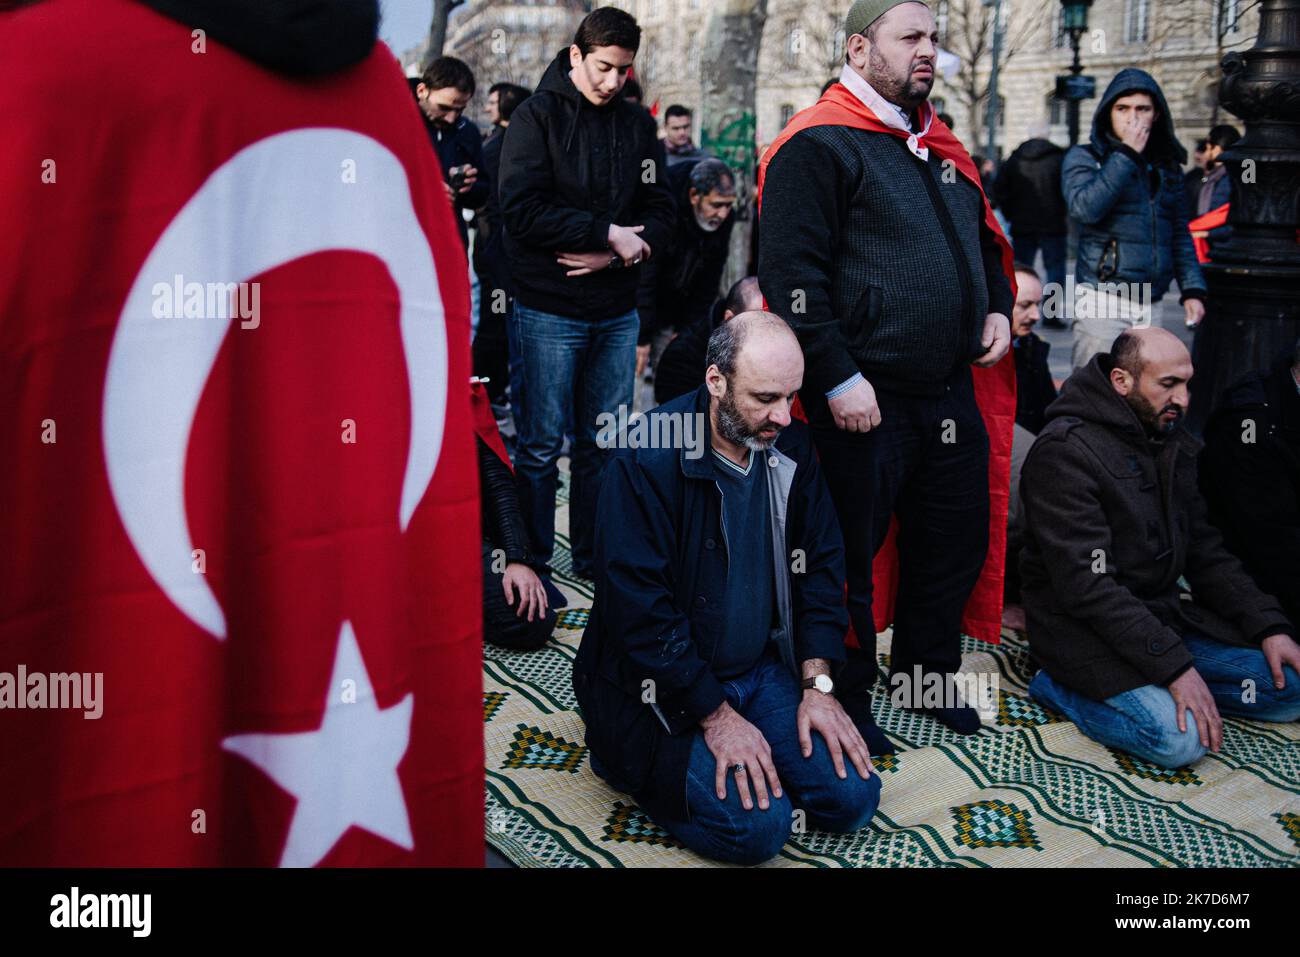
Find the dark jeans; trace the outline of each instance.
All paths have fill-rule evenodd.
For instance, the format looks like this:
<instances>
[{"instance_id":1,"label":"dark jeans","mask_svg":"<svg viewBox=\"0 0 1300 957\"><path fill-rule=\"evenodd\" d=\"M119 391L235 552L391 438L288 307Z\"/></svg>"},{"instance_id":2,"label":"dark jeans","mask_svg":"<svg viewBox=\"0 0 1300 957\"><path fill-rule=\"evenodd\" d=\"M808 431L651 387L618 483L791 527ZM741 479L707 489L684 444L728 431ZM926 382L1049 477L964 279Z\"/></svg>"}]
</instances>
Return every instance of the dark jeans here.
<instances>
[{"instance_id":1,"label":"dark jeans","mask_svg":"<svg viewBox=\"0 0 1300 957\"><path fill-rule=\"evenodd\" d=\"M1049 235L1017 231L1012 227L1012 244L1016 260L1032 266L1040 248L1043 254L1046 282L1058 284L1058 288L1063 287L1065 280L1066 254L1066 235Z\"/></svg>"},{"instance_id":2,"label":"dark jeans","mask_svg":"<svg viewBox=\"0 0 1300 957\"><path fill-rule=\"evenodd\" d=\"M608 453L597 446L598 416L603 412L616 413L621 404L632 410L638 318L635 310L621 316L600 320L570 318L529 309L516 302L511 316L521 363L521 414L515 467L521 506L534 558L549 563L553 550L558 464L568 419L572 416L574 439L571 453L569 528L575 574L588 579L592 574L595 510L601 476Z\"/></svg>"},{"instance_id":3,"label":"dark jeans","mask_svg":"<svg viewBox=\"0 0 1300 957\"><path fill-rule=\"evenodd\" d=\"M746 865L762 863L778 853L793 829L796 808L808 827L847 833L863 827L875 812L880 799L881 781L877 772L863 780L846 756L846 779L837 777L827 744L818 732L812 733L813 754L805 759L798 740L796 717L802 694L791 671L770 650L752 670L722 684L729 704L759 729L771 748L772 760L783 789L781 799L770 796L768 810L761 810L755 797L750 811L741 804L734 774L728 769L726 801L718 800L715 789L716 761L700 730L694 731L686 784L689 819L681 822L664 815L655 799L639 794L636 801L653 820L693 851L717 860Z\"/></svg>"},{"instance_id":4,"label":"dark jeans","mask_svg":"<svg viewBox=\"0 0 1300 957\"><path fill-rule=\"evenodd\" d=\"M502 572L494 570L493 544L485 540L482 547L483 581L483 640L499 646L519 650L534 650L543 646L553 633L557 616L555 608L548 605L547 613L529 622L526 613L520 617L516 612L519 606L519 594L515 594L513 602L506 601Z\"/></svg>"},{"instance_id":5,"label":"dark jeans","mask_svg":"<svg viewBox=\"0 0 1300 957\"><path fill-rule=\"evenodd\" d=\"M1028 686L1032 697L1070 719L1088 737L1104 745L1130 753L1158 766L1174 769L1193 763L1205 755L1194 716L1188 712L1185 732L1178 729L1176 704L1166 686L1144 685L1097 702L1052 679L1045 670L1040 670ZM1182 641L1194 658L1194 665L1213 695L1219 714L1269 722L1288 722L1300 719L1300 677L1289 665L1283 667L1285 688L1278 690L1262 650L1225 645L1196 634L1185 634Z\"/></svg>"},{"instance_id":6,"label":"dark jeans","mask_svg":"<svg viewBox=\"0 0 1300 957\"><path fill-rule=\"evenodd\" d=\"M920 397L877 391L882 423L868 433L847 433L818 415L813 422L813 436L830 493L835 504L845 545L849 615L865 654L852 656L837 680L847 690L864 695L875 681L872 560L887 536L892 515L898 517L898 589L894 615L891 672L911 675L916 664L927 674L953 675L961 665L960 636L962 614L987 556L989 522L988 435L974 396L970 370L962 369L937 397Z\"/></svg>"}]
</instances>

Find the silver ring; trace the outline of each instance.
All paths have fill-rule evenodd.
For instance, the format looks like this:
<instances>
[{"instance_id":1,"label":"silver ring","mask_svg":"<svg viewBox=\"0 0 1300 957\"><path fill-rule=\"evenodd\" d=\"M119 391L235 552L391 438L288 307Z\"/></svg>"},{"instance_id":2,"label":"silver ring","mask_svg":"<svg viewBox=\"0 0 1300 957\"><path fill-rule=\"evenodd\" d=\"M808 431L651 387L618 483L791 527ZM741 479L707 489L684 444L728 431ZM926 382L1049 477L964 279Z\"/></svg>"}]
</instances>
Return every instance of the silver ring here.
<instances>
[{"instance_id":1,"label":"silver ring","mask_svg":"<svg viewBox=\"0 0 1300 957\"><path fill-rule=\"evenodd\" d=\"M746 765L743 763L738 763L733 766L733 773L740 774L746 772Z\"/></svg>"},{"instance_id":2,"label":"silver ring","mask_svg":"<svg viewBox=\"0 0 1300 957\"><path fill-rule=\"evenodd\" d=\"M641 261L641 257L637 255L632 261L633 264L639 264Z\"/></svg>"}]
</instances>

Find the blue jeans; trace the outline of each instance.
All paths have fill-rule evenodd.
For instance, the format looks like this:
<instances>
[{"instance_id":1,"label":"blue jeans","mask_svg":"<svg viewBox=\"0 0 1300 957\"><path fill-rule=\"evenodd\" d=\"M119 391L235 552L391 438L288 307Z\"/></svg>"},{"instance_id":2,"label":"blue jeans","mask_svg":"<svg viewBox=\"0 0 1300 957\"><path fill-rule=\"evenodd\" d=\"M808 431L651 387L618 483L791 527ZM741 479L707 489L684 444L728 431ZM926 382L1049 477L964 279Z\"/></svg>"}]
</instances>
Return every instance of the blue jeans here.
<instances>
[{"instance_id":1,"label":"blue jeans","mask_svg":"<svg viewBox=\"0 0 1300 957\"><path fill-rule=\"evenodd\" d=\"M591 577L596 504L600 479L608 453L597 446L597 417L625 405L630 411L633 399L636 345L640 323L636 310L604 320L575 319L529 309L515 302L511 318L520 359L521 416L515 466L521 509L530 537L530 547L535 558L549 563L553 551L555 506L558 468L567 423L571 416L575 431L571 457L569 528L575 574Z\"/></svg>"},{"instance_id":2,"label":"blue jeans","mask_svg":"<svg viewBox=\"0 0 1300 957\"><path fill-rule=\"evenodd\" d=\"M1198 761L1205 753L1193 715L1188 712L1185 732L1178 731L1177 710L1170 692L1164 687L1150 684L1096 702L1053 680L1046 671L1040 670L1029 685L1030 696L1072 720L1086 736L1104 745L1128 752L1164 768L1179 768ZM1288 722L1300 718L1300 676L1288 666L1284 666L1285 688L1276 689L1264 655L1260 650L1227 645L1190 633L1182 641L1194 657L1194 665L1212 693L1220 714L1263 721ZM1254 682L1255 699L1249 703L1242 700L1246 681Z\"/></svg>"},{"instance_id":3,"label":"blue jeans","mask_svg":"<svg viewBox=\"0 0 1300 957\"><path fill-rule=\"evenodd\" d=\"M1058 284L1058 287L1063 287L1065 280L1066 252L1066 236L1021 232L1012 231L1012 242L1015 259L1033 267L1037 253L1042 249L1046 282Z\"/></svg>"},{"instance_id":4,"label":"blue jeans","mask_svg":"<svg viewBox=\"0 0 1300 957\"><path fill-rule=\"evenodd\" d=\"M863 780L845 756L846 778L842 780L836 774L827 745L819 733L812 732L813 754L805 759L799 746L796 717L802 693L790 671L771 650L751 671L723 683L726 700L761 732L771 748L773 764L783 787L781 798L770 796L768 810L760 809L755 796L752 810L743 809L733 773L727 771L727 800L719 801L715 789L716 761L701 732L695 730L687 774L688 821L672 820L650 796L637 796L638 803L654 821L693 851L710 858L742 865L760 864L778 853L793 829L795 809L802 809L807 826L835 832L850 832L863 827L874 814L880 799L881 784L878 772Z\"/></svg>"}]
</instances>

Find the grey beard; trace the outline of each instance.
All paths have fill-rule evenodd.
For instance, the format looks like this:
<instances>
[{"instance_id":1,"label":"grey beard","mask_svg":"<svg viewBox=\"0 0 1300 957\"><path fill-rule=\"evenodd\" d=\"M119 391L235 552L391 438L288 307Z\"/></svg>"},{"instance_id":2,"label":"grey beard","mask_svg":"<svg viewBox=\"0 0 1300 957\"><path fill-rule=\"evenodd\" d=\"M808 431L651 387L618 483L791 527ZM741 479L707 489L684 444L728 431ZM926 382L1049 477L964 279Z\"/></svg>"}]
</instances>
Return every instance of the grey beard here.
<instances>
[{"instance_id":1,"label":"grey beard","mask_svg":"<svg viewBox=\"0 0 1300 957\"><path fill-rule=\"evenodd\" d=\"M728 386L728 391L718 402L718 430L720 435L728 441L756 452L766 451L775 441L775 437L771 440L761 439L746 426L734 404Z\"/></svg>"}]
</instances>

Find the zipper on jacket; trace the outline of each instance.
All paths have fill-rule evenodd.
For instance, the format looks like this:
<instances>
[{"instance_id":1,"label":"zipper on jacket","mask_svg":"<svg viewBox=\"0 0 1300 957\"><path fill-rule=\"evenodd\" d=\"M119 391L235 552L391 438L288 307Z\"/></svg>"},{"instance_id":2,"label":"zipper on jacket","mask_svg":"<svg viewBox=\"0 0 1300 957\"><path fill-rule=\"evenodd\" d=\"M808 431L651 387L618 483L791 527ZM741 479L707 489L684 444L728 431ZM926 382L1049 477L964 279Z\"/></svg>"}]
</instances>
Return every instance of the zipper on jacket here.
<instances>
[{"instance_id":1,"label":"zipper on jacket","mask_svg":"<svg viewBox=\"0 0 1300 957\"><path fill-rule=\"evenodd\" d=\"M973 281L969 266L952 222L951 215L929 170L928 161L917 171L924 183L938 221L947 241L957 270L963 328L966 333L963 342L959 344L959 354L956 359L957 365L963 365L971 358L967 355L974 337L975 321L971 311L973 305L969 291Z\"/></svg>"}]
</instances>

